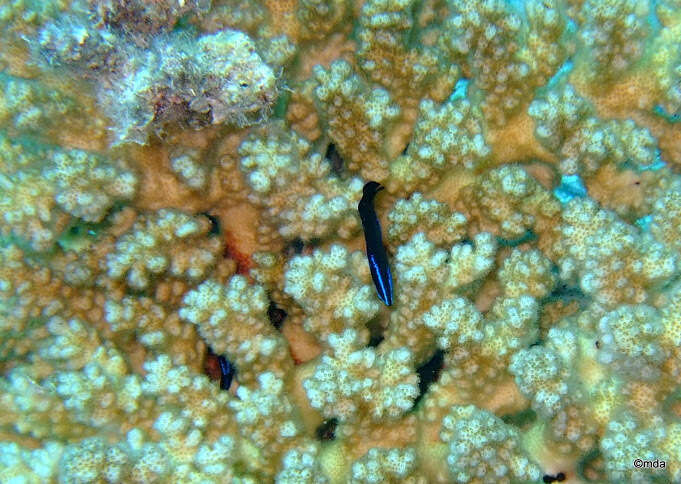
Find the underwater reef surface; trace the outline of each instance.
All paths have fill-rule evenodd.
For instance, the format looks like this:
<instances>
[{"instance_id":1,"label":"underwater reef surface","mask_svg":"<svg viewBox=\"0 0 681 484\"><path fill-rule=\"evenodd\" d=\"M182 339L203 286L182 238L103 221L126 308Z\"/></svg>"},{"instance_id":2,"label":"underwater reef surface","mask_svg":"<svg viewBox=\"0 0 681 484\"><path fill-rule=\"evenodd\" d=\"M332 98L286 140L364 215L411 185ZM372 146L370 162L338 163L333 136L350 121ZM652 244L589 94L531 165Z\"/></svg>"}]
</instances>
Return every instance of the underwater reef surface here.
<instances>
[{"instance_id":1,"label":"underwater reef surface","mask_svg":"<svg viewBox=\"0 0 681 484\"><path fill-rule=\"evenodd\" d=\"M0 8L0 483L398 483L681 482L681 3L677 0L153 0L8 0ZM358 204L369 181L385 186L361 211L366 222L369 262Z\"/></svg>"}]
</instances>

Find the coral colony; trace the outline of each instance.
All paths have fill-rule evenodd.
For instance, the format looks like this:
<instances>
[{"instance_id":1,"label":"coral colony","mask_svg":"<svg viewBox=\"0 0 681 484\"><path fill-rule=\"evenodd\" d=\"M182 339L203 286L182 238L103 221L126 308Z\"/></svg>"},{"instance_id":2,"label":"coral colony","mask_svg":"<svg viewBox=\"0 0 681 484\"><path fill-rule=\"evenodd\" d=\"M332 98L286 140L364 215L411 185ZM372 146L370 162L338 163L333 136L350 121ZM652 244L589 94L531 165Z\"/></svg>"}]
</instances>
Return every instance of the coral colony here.
<instances>
[{"instance_id":1,"label":"coral colony","mask_svg":"<svg viewBox=\"0 0 681 484\"><path fill-rule=\"evenodd\" d=\"M4 0L0 6L0 483L329 483L681 483L681 123L681 0Z\"/></svg>"}]
</instances>

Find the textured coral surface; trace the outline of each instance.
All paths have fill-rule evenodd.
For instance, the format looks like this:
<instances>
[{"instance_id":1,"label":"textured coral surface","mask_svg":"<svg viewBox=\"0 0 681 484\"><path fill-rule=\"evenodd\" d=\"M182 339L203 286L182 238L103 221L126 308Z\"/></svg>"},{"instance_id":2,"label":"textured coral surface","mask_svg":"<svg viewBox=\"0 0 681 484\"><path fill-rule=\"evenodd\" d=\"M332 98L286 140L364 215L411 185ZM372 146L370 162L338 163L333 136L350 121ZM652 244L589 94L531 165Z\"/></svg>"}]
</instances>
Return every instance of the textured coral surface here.
<instances>
[{"instance_id":1,"label":"textured coral surface","mask_svg":"<svg viewBox=\"0 0 681 484\"><path fill-rule=\"evenodd\" d=\"M0 0L0 483L436 483L681 483L681 1L663 0ZM383 305L372 283L357 206L366 181L383 184L374 201L392 274L392 306Z\"/></svg>"}]
</instances>

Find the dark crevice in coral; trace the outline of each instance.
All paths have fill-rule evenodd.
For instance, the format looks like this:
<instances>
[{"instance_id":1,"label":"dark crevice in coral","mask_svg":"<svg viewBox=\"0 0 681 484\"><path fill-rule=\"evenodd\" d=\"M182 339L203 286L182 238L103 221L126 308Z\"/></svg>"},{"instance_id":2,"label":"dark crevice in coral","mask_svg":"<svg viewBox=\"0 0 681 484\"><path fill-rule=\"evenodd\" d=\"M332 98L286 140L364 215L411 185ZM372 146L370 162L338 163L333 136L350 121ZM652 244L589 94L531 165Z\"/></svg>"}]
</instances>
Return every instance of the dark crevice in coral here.
<instances>
[{"instance_id":1,"label":"dark crevice in coral","mask_svg":"<svg viewBox=\"0 0 681 484\"><path fill-rule=\"evenodd\" d=\"M376 334L372 333L368 344L369 347L377 347L384 339L384 338L383 334Z\"/></svg>"},{"instance_id":2,"label":"dark crevice in coral","mask_svg":"<svg viewBox=\"0 0 681 484\"><path fill-rule=\"evenodd\" d=\"M284 254L288 257L292 257L293 255L297 255L301 254L304 248L304 242L299 238L295 238L286 244L284 248Z\"/></svg>"},{"instance_id":3,"label":"dark crevice in coral","mask_svg":"<svg viewBox=\"0 0 681 484\"><path fill-rule=\"evenodd\" d=\"M370 338L368 345L370 347L376 347L384 340L384 336L385 328L381 324L379 318L375 318L367 324L367 329L369 330Z\"/></svg>"},{"instance_id":4,"label":"dark crevice in coral","mask_svg":"<svg viewBox=\"0 0 681 484\"><path fill-rule=\"evenodd\" d=\"M315 434L318 440L323 441L331 441L335 439L335 433L338 422L336 418L326 420L315 429Z\"/></svg>"},{"instance_id":5,"label":"dark crevice in coral","mask_svg":"<svg viewBox=\"0 0 681 484\"><path fill-rule=\"evenodd\" d=\"M158 279L155 277L150 277L148 286L144 288L137 288L131 287L126 285L124 289L124 295L137 298L140 297L153 297L155 291L154 286Z\"/></svg>"},{"instance_id":6,"label":"dark crevice in coral","mask_svg":"<svg viewBox=\"0 0 681 484\"><path fill-rule=\"evenodd\" d=\"M331 167L331 172L335 175L341 177L343 174L345 164L344 161L338 152L334 144L330 142L325 153L325 158L329 163Z\"/></svg>"},{"instance_id":7,"label":"dark crevice in coral","mask_svg":"<svg viewBox=\"0 0 681 484\"><path fill-rule=\"evenodd\" d=\"M191 31L195 28L191 23L191 19L194 13L188 13L183 16L179 17L176 22L172 27L172 31L177 32L182 32Z\"/></svg>"},{"instance_id":8,"label":"dark crevice in coral","mask_svg":"<svg viewBox=\"0 0 681 484\"><path fill-rule=\"evenodd\" d=\"M585 482L605 482L605 473L603 467L603 459L599 449L596 448L588 453L578 462L576 472L578 478Z\"/></svg>"},{"instance_id":9,"label":"dark crevice in coral","mask_svg":"<svg viewBox=\"0 0 681 484\"><path fill-rule=\"evenodd\" d=\"M67 232L69 236L78 236L82 235L86 233L86 228L80 225L74 225L70 227L69 228Z\"/></svg>"},{"instance_id":10,"label":"dark crevice in coral","mask_svg":"<svg viewBox=\"0 0 681 484\"><path fill-rule=\"evenodd\" d=\"M97 224L84 222L79 220L80 221L74 221L73 225L68 226L65 230L61 232L57 239L57 243L64 249L66 250L70 247L76 246L85 241L93 241L97 239L99 234L107 227L102 223Z\"/></svg>"},{"instance_id":11,"label":"dark crevice in coral","mask_svg":"<svg viewBox=\"0 0 681 484\"><path fill-rule=\"evenodd\" d=\"M537 420L537 415L535 411L531 409L526 409L516 413L503 415L501 418L504 423L520 428L527 427Z\"/></svg>"},{"instance_id":12,"label":"dark crevice in coral","mask_svg":"<svg viewBox=\"0 0 681 484\"><path fill-rule=\"evenodd\" d=\"M414 408L415 408L433 382L437 381L443 366L444 352L438 349L429 360L416 370L419 377L419 394L414 402Z\"/></svg>"},{"instance_id":13,"label":"dark crevice in coral","mask_svg":"<svg viewBox=\"0 0 681 484\"><path fill-rule=\"evenodd\" d=\"M285 119L286 114L291 97L290 92L286 89L280 89L278 97L276 101L272 110L272 117L279 119Z\"/></svg>"},{"instance_id":14,"label":"dark crevice in coral","mask_svg":"<svg viewBox=\"0 0 681 484\"><path fill-rule=\"evenodd\" d=\"M534 241L538 238L532 230L527 230L523 235L517 238L513 239L507 239L500 237L496 237L499 247L515 247L522 244Z\"/></svg>"},{"instance_id":15,"label":"dark crevice in coral","mask_svg":"<svg viewBox=\"0 0 681 484\"><path fill-rule=\"evenodd\" d=\"M119 201L113 204L107 212L106 216L99 222L88 222L78 219L61 232L56 241L65 249L70 243L74 243L76 239L83 240L81 239L97 240L101 234L105 233L115 222L114 221L117 214L125 209L123 202ZM15 243L29 252L33 252L29 247L25 247L21 244L19 238Z\"/></svg>"},{"instance_id":16,"label":"dark crevice in coral","mask_svg":"<svg viewBox=\"0 0 681 484\"><path fill-rule=\"evenodd\" d=\"M296 255L305 254L311 254L314 249L318 247L322 244L322 240L319 238L313 238L305 240L298 237L287 242L282 251L282 252L288 259Z\"/></svg>"},{"instance_id":17,"label":"dark crevice in coral","mask_svg":"<svg viewBox=\"0 0 681 484\"><path fill-rule=\"evenodd\" d=\"M566 477L564 473L560 472L555 475L555 476L547 474L543 476L543 482L546 483L560 482L565 481Z\"/></svg>"},{"instance_id":18,"label":"dark crevice in coral","mask_svg":"<svg viewBox=\"0 0 681 484\"><path fill-rule=\"evenodd\" d=\"M568 285L564 283L559 283L554 289L542 302L544 304L557 301L561 301L568 303L574 300L580 301L584 301L586 297L580 288Z\"/></svg>"},{"instance_id":19,"label":"dark crevice in coral","mask_svg":"<svg viewBox=\"0 0 681 484\"><path fill-rule=\"evenodd\" d=\"M670 123L676 123L681 122L681 114L671 113L667 112L661 105L657 105L653 108L653 112L657 115L663 118Z\"/></svg>"},{"instance_id":20,"label":"dark crevice in coral","mask_svg":"<svg viewBox=\"0 0 681 484\"><path fill-rule=\"evenodd\" d=\"M209 220L211 224L211 228L209 232L210 235L219 235L221 232L221 227L220 222L218 218L206 212L199 212L201 213L199 214L204 216Z\"/></svg>"},{"instance_id":21,"label":"dark crevice in coral","mask_svg":"<svg viewBox=\"0 0 681 484\"><path fill-rule=\"evenodd\" d=\"M287 316L286 311L278 307L274 301L270 301L270 303L267 312L269 320L273 327L280 330L283 323Z\"/></svg>"}]
</instances>

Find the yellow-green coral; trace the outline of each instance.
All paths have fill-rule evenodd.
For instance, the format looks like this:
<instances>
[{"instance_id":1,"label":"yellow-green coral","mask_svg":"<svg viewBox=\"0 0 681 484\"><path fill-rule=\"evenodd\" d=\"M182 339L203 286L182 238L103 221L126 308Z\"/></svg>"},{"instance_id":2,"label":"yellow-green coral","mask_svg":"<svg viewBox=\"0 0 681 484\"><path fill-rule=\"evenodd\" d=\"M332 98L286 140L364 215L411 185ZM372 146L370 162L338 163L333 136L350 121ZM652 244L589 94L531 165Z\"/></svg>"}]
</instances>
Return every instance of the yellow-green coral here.
<instances>
[{"instance_id":1,"label":"yellow-green coral","mask_svg":"<svg viewBox=\"0 0 681 484\"><path fill-rule=\"evenodd\" d=\"M664 427L659 425L647 428L643 427L633 415L626 413L610 422L602 441L601 448L606 457L606 471L610 479L614 481L624 480L629 481L652 481L655 477L664 479L666 472L658 468L649 468L642 470L632 464L636 458L651 462L658 457L657 447L664 433Z\"/></svg>"},{"instance_id":2,"label":"yellow-green coral","mask_svg":"<svg viewBox=\"0 0 681 484\"><path fill-rule=\"evenodd\" d=\"M445 23L444 35L440 39L440 43L454 61L463 65L465 74L476 78L478 84L485 94L483 106L486 116L492 123L503 124L528 101L528 94L532 88L545 82L565 59L568 50L564 45L563 33L567 28L567 20L558 2L527 2L529 23L522 22L524 4L515 4L498 0L469 2L454 0L450 2L451 12ZM544 57L544 62L536 62L535 52Z\"/></svg>"},{"instance_id":3,"label":"yellow-green coral","mask_svg":"<svg viewBox=\"0 0 681 484\"><path fill-rule=\"evenodd\" d=\"M411 352L406 348L398 348L381 355L371 348L363 348L361 339L357 331L349 329L340 334L328 337L331 354L323 357L310 378L304 380L303 385L312 407L321 411L325 418L337 417L341 425L339 430L342 434L349 435L369 423L398 418L411 408L413 400L417 395L417 375L413 372Z\"/></svg>"},{"instance_id":4,"label":"yellow-green coral","mask_svg":"<svg viewBox=\"0 0 681 484\"><path fill-rule=\"evenodd\" d=\"M388 449L372 448L360 459L353 463L352 468L352 476L349 482L354 484L383 482L388 483L393 483L402 482L410 484L417 484L425 481L422 476L415 475L414 469L416 462L416 456L413 449Z\"/></svg>"},{"instance_id":5,"label":"yellow-green coral","mask_svg":"<svg viewBox=\"0 0 681 484\"><path fill-rule=\"evenodd\" d=\"M368 283L369 277L368 268L360 253L349 253L341 246L333 245L328 252L316 251L310 256L299 256L291 259L284 276L285 284L284 291L300 305L307 315L303 323L307 330L325 342L331 335L341 333L344 328L356 327L365 341L368 333L362 327L378 312L379 304L373 299L372 289Z\"/></svg>"},{"instance_id":6,"label":"yellow-green coral","mask_svg":"<svg viewBox=\"0 0 681 484\"><path fill-rule=\"evenodd\" d=\"M178 314L182 318L198 326L199 332L206 342L218 353L227 355L241 370L241 374L244 382L251 380L267 368L281 377L288 371L291 364L286 342L269 324L266 313L268 303L263 289L258 286L249 287L247 282L242 276L234 276L226 287L213 280L205 281L195 289L187 293Z\"/></svg>"},{"instance_id":7,"label":"yellow-green coral","mask_svg":"<svg viewBox=\"0 0 681 484\"><path fill-rule=\"evenodd\" d=\"M264 207L264 219L259 231L262 239L258 244L268 247L276 241L269 232L269 227L276 227L277 233L287 241L297 236L304 240L326 237L333 233L349 238L358 228L358 221L353 209L361 194L361 180L354 178L348 181L324 177L330 173L330 167L318 153L310 153L311 145L304 139L277 126L268 132L266 139L255 137L247 139L240 145L241 167L249 184L255 193L251 195L251 199Z\"/></svg>"},{"instance_id":8,"label":"yellow-green coral","mask_svg":"<svg viewBox=\"0 0 681 484\"><path fill-rule=\"evenodd\" d=\"M13 235L24 240L34 250L48 250L54 244L55 240L74 218L89 222L100 222L117 201L131 199L136 193L138 178L121 160L110 160L96 153L75 149L68 150L43 144L30 139L13 139L0 132L0 164L2 171L0 178L3 194L0 198L2 213L0 231L5 235Z\"/></svg>"},{"instance_id":9,"label":"yellow-green coral","mask_svg":"<svg viewBox=\"0 0 681 484\"><path fill-rule=\"evenodd\" d=\"M418 7L414 0L371 0L364 3L360 14L358 36L359 44L358 63L369 79L381 85L399 97L404 106L414 106L419 98L426 97L441 100L452 87L460 72L457 66L448 62L444 53L428 45L417 43L414 12Z\"/></svg>"},{"instance_id":10,"label":"yellow-green coral","mask_svg":"<svg viewBox=\"0 0 681 484\"><path fill-rule=\"evenodd\" d=\"M299 442L303 433L302 422L296 414L296 409L285 395L283 382L273 372L261 372L258 377L258 388L251 390L246 386L240 386L237 392L237 399L230 402L230 406L234 412L234 418L239 427L239 432L253 442L260 452L258 459L264 461L270 461L269 465L263 462L263 466L275 470L278 466L278 457L292 446Z\"/></svg>"},{"instance_id":11,"label":"yellow-green coral","mask_svg":"<svg viewBox=\"0 0 681 484\"><path fill-rule=\"evenodd\" d=\"M410 143L405 154L398 156L390 166L391 177L387 184L388 190L396 192L411 192L418 187L429 188L436 184L441 174L456 167L472 169L484 164L490 150L484 139L484 130L479 109L466 97L454 98L438 106L427 97L419 104L419 114Z\"/></svg>"},{"instance_id":12,"label":"yellow-green coral","mask_svg":"<svg viewBox=\"0 0 681 484\"><path fill-rule=\"evenodd\" d=\"M654 165L657 159L657 150L656 141L646 129L639 127L632 119L603 121L597 117L593 106L585 99L579 96L571 85L561 82L535 99L530 106L528 112L536 121L535 133L538 139L558 156L561 171L566 174L579 173L586 177L593 175L602 165L611 164L621 168L625 163L635 167L640 168Z\"/></svg>"},{"instance_id":13,"label":"yellow-green coral","mask_svg":"<svg viewBox=\"0 0 681 484\"><path fill-rule=\"evenodd\" d=\"M505 239L514 239L523 237L529 229L542 236L552 225L552 221L560 211L559 204L539 182L520 166L514 165L506 165L489 171L476 179L475 183L465 188L460 202L473 223L481 230L490 231Z\"/></svg>"},{"instance_id":14,"label":"yellow-green coral","mask_svg":"<svg viewBox=\"0 0 681 484\"><path fill-rule=\"evenodd\" d=\"M328 126L327 130L331 139L337 146L341 155L347 160L349 168L360 173L364 178L382 181L387 177L389 156L383 131L388 123L399 115L400 109L391 101L388 91L378 88L370 89L353 71L351 65L343 61L336 61L326 70L317 65L314 72L317 83L314 94L321 106L324 121Z\"/></svg>"},{"instance_id":15,"label":"yellow-green coral","mask_svg":"<svg viewBox=\"0 0 681 484\"><path fill-rule=\"evenodd\" d=\"M347 14L349 3L347 0L334 0L330 1L318 0L303 0L298 2L296 14L302 25L303 29L302 36L311 39L321 39L340 26L340 23Z\"/></svg>"},{"instance_id":16,"label":"yellow-green coral","mask_svg":"<svg viewBox=\"0 0 681 484\"><path fill-rule=\"evenodd\" d=\"M485 276L492 268L496 247L494 239L487 233L477 234L473 245L461 243L453 246L449 251L439 249L422 234L418 233L405 244L399 246L395 258L396 277L395 286L398 292L395 302L396 310L390 317L391 323L385 333L385 346L389 348L397 348L405 345L411 348L417 362L422 362L435 348L435 342L431 331L422 319L439 302L459 292L464 292Z\"/></svg>"},{"instance_id":17,"label":"yellow-green coral","mask_svg":"<svg viewBox=\"0 0 681 484\"><path fill-rule=\"evenodd\" d=\"M74 100L55 89L51 89L38 81L12 76L2 72L0 79L0 121L5 128L15 129L21 132L39 133L47 128L60 124L67 114L75 109L76 105Z\"/></svg>"},{"instance_id":18,"label":"yellow-green coral","mask_svg":"<svg viewBox=\"0 0 681 484\"><path fill-rule=\"evenodd\" d=\"M108 276L114 279L124 279L134 289L144 289L152 283L152 277L167 273L174 277L187 277L196 281L204 276L215 263L220 246L218 238L202 238L210 229L210 223L205 217L193 217L180 211L168 210L161 210L156 213L139 217L129 231L121 236L106 261ZM198 239L201 243L196 243L193 239ZM185 242L178 244L178 239Z\"/></svg>"},{"instance_id":19,"label":"yellow-green coral","mask_svg":"<svg viewBox=\"0 0 681 484\"><path fill-rule=\"evenodd\" d=\"M636 379L649 379L657 377L655 367L664 360L665 355L658 341L663 328L658 314L653 308L643 305L634 306L622 305L617 309L606 314L599 322L599 339L602 350L599 354L599 358L603 363L615 366L619 372L632 373Z\"/></svg>"},{"instance_id":20,"label":"yellow-green coral","mask_svg":"<svg viewBox=\"0 0 681 484\"><path fill-rule=\"evenodd\" d=\"M580 31L580 40L584 44L582 55L592 56L596 68L594 73L601 77L613 77L624 71L640 58L644 47L645 38L650 28L646 20L649 6L647 2L638 2L633 0L600 2L587 0L582 5L578 16L582 25Z\"/></svg>"},{"instance_id":21,"label":"yellow-green coral","mask_svg":"<svg viewBox=\"0 0 681 484\"><path fill-rule=\"evenodd\" d=\"M416 232L424 232L428 240L438 245L448 245L459 241L463 238L465 233L466 219L462 214L450 211L445 204L432 199L425 199L421 193L416 192L408 200L398 199L388 215L389 224L387 235L393 244L407 242Z\"/></svg>"},{"instance_id":22,"label":"yellow-green coral","mask_svg":"<svg viewBox=\"0 0 681 484\"><path fill-rule=\"evenodd\" d=\"M471 406L454 406L444 420L440 438L450 446L447 461L452 479L456 482L482 483L493 482L507 483L521 481L536 481L541 474L538 466L532 462L521 448L519 436L515 430L490 413Z\"/></svg>"},{"instance_id":23,"label":"yellow-green coral","mask_svg":"<svg viewBox=\"0 0 681 484\"><path fill-rule=\"evenodd\" d=\"M628 302L637 303L646 302L648 288L664 283L677 273L678 255L668 250L647 233L640 233L634 228L618 219L614 213L599 208L592 200L575 199L566 206L562 214L563 222L559 229L561 236L556 247L562 279L577 278L582 289L601 303L609 307Z\"/></svg>"},{"instance_id":24,"label":"yellow-green coral","mask_svg":"<svg viewBox=\"0 0 681 484\"><path fill-rule=\"evenodd\" d=\"M499 271L499 277L505 296L516 297L525 294L537 298L541 298L549 294L555 285L556 279L551 262L539 251L534 249L526 252L515 249L504 262Z\"/></svg>"},{"instance_id":25,"label":"yellow-green coral","mask_svg":"<svg viewBox=\"0 0 681 484\"><path fill-rule=\"evenodd\" d=\"M120 300L112 299L107 299L104 308L104 318L113 333L122 340L129 338L137 341L150 351L165 353L172 356L174 363L187 365L193 367L198 367L197 361L202 355L203 346L199 339L198 332L194 326L188 326L181 321L179 314L165 305L156 302L151 298L137 298L126 296Z\"/></svg>"}]
</instances>

